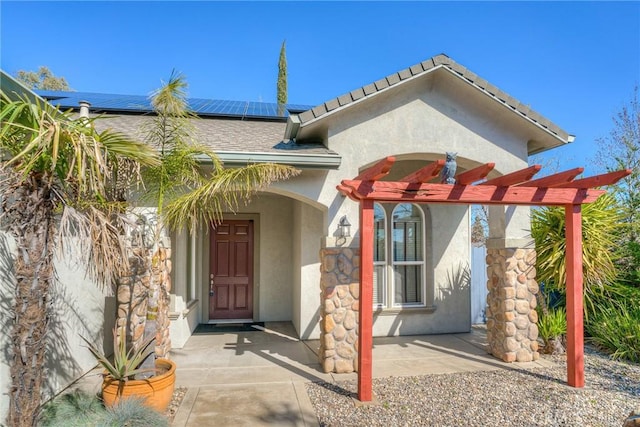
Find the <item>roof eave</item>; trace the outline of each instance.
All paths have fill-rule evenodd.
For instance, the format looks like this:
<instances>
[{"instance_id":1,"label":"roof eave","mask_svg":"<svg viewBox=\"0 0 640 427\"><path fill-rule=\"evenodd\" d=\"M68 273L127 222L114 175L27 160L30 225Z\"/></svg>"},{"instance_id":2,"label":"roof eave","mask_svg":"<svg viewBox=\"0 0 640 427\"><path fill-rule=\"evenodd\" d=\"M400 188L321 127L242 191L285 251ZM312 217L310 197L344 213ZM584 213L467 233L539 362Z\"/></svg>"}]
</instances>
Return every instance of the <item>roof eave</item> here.
<instances>
[{"instance_id":1,"label":"roof eave","mask_svg":"<svg viewBox=\"0 0 640 427\"><path fill-rule=\"evenodd\" d=\"M2 70L0 70L0 87L5 95L9 97L11 101L17 101L21 98L25 98L30 102L35 103L36 101L44 104L45 100L37 94L13 77Z\"/></svg>"},{"instance_id":2,"label":"roof eave","mask_svg":"<svg viewBox=\"0 0 640 427\"><path fill-rule=\"evenodd\" d=\"M238 167L250 164L263 163L273 163L293 166L302 169L338 169L341 163L341 156L337 154L300 154L280 153L217 151L216 154L226 166ZM211 164L210 159L205 156L201 156L197 160L203 164Z\"/></svg>"}]
</instances>

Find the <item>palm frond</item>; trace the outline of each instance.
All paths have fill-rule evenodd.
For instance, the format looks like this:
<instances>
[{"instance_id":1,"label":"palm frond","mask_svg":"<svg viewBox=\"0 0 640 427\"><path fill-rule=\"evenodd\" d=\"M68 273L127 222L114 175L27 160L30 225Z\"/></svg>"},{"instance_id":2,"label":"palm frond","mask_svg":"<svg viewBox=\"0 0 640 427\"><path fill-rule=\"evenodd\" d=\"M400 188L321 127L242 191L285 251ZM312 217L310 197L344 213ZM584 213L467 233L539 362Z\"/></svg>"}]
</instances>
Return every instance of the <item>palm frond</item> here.
<instances>
[{"instance_id":1,"label":"palm frond","mask_svg":"<svg viewBox=\"0 0 640 427\"><path fill-rule=\"evenodd\" d=\"M620 210L614 198L606 193L593 203L584 205L582 209L582 255L586 314L592 313L595 308L594 303L594 296L613 289L611 285L617 278L617 272L615 261L616 236L621 226L621 215ZM546 289L554 289L564 293L566 284L566 250L565 227L565 213L563 208L550 207L534 210L532 214L532 236L535 240L537 256L537 280L545 285Z\"/></svg>"},{"instance_id":2,"label":"palm frond","mask_svg":"<svg viewBox=\"0 0 640 427\"><path fill-rule=\"evenodd\" d=\"M188 192L176 198L167 204L164 213L164 223L173 229L186 227L190 230L195 230L199 224L219 223L222 219L222 215L226 211L235 212L241 202L247 203L252 195L268 186L275 181L286 179L301 173L297 169L287 166L275 164L254 164L242 168L234 169L222 169L215 172L203 185Z\"/></svg>"}]
</instances>

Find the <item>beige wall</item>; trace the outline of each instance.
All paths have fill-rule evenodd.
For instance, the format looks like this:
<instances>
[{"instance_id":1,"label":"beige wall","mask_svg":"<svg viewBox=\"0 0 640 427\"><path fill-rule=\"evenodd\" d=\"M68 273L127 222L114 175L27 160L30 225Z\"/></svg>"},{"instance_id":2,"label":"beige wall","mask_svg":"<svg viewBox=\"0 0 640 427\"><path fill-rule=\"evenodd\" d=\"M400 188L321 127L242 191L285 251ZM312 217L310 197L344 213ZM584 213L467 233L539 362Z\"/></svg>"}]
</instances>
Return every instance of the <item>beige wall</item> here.
<instances>
[{"instance_id":1,"label":"beige wall","mask_svg":"<svg viewBox=\"0 0 640 427\"><path fill-rule=\"evenodd\" d=\"M70 253L58 255L54 261L58 279L55 284L52 294L52 315L49 330L46 358L47 380L44 391L45 395L49 397L61 391L86 372L96 366L96 361L79 336L92 340L109 355L113 350L111 331L115 322L115 299L111 294L110 289L102 289L86 277L85 270L78 262L70 245ZM12 320L10 315L11 299L14 292L11 260L15 251L14 243L6 234L0 233L0 330L0 348L7 349ZM10 381L7 353L3 350L0 354L0 420L5 420L8 410L9 398L7 394Z\"/></svg>"},{"instance_id":2,"label":"beige wall","mask_svg":"<svg viewBox=\"0 0 640 427\"><path fill-rule=\"evenodd\" d=\"M327 210L325 233L328 247L333 243L339 219L346 214L352 225L353 245L358 246L358 204L340 195L335 188L342 179L349 179L386 156L396 156L397 161L388 179L400 178L434 160L444 158L446 151L457 151L458 172L469 169L483 163L494 162L497 168L490 176L501 175L527 166L527 143L533 131L524 121L514 120L512 113L472 88L462 85L448 73L434 73L378 95L301 129L300 138L322 138L328 147L343 156L339 170L323 171L304 171L301 176L274 186L275 190L301 200L313 200ZM432 227L431 257L433 276L427 285L431 287L435 310L405 310L400 313L389 310L375 315L374 335L457 332L470 328L470 301L468 279L464 277L470 265L469 213L467 205L429 205ZM508 210L504 217L508 233L528 233L528 209ZM300 317L311 319L317 304L301 304ZM315 294L316 278L301 277L300 286ZM305 329L302 321L299 329Z\"/></svg>"},{"instance_id":3,"label":"beige wall","mask_svg":"<svg viewBox=\"0 0 640 427\"><path fill-rule=\"evenodd\" d=\"M386 156L394 155L398 159L388 179L397 179L434 160L444 158L446 151L457 151L458 171L466 170L486 162L494 162L497 168L490 176L498 176L527 166L527 143L535 131L525 120L515 120L512 112L446 73L431 73L378 95L302 128L298 139L322 138L326 146L343 156L339 170L303 170L299 176L276 184L241 210L241 214L255 214L259 219L258 250L259 258L256 270L256 320L291 320L299 334L306 339L318 337L319 249L321 242L329 246L334 245L338 220L345 214L352 224L352 245L358 246L358 204L340 195L335 188L342 179L349 179ZM378 335L464 331L470 326L469 288L462 285L470 260L468 207L457 205L429 205L432 230L429 254L432 272L427 284L436 310L405 310L401 313L386 311L376 316L374 333ZM528 226L528 209L503 209L502 218L508 234L524 234ZM203 306L203 321L208 310Z\"/></svg>"}]
</instances>

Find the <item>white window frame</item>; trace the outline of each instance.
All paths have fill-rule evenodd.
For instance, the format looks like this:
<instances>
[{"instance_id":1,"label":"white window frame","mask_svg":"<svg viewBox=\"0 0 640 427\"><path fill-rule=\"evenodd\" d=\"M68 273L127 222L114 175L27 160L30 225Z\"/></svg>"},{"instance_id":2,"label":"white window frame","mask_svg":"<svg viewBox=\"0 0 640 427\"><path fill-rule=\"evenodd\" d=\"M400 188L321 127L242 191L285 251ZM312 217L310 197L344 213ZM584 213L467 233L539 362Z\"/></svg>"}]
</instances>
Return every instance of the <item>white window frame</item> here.
<instances>
[{"instance_id":1,"label":"white window frame","mask_svg":"<svg viewBox=\"0 0 640 427\"><path fill-rule=\"evenodd\" d=\"M422 308L427 307L427 300L428 296L427 287L427 270L428 264L427 259L429 255L427 252L428 225L425 213L421 205L413 203L398 203L390 204L374 203L381 208L384 214L385 234L385 246L384 261L374 261L374 272L377 267L383 266L384 274L377 280L383 280L382 287L383 293L378 297L382 297L380 302L374 302L374 308L379 309L387 309ZM392 236L394 230L393 225L393 215L397 208L400 204L407 204L417 208L420 215L422 236L421 244L422 246L422 260L418 261L395 261L393 258L393 248L394 242ZM395 302L395 267L401 265L417 265L422 267L420 276L421 286L419 302L402 303ZM377 236L374 236L374 244L376 244Z\"/></svg>"}]
</instances>

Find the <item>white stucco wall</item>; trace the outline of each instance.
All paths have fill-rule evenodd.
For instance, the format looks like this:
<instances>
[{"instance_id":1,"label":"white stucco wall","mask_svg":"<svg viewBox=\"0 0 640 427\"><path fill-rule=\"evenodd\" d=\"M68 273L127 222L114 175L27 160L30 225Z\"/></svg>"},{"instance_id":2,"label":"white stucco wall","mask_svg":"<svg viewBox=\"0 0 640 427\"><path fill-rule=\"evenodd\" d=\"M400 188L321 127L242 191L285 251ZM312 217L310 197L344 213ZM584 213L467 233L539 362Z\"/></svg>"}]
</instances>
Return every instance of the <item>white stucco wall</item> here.
<instances>
[{"instance_id":1,"label":"white stucco wall","mask_svg":"<svg viewBox=\"0 0 640 427\"><path fill-rule=\"evenodd\" d=\"M446 72L435 72L402 84L303 127L298 136L299 141L321 138L327 147L342 155L342 164L338 170L303 170L299 176L272 185L268 195L261 195L239 212L259 215L259 264L256 279L256 320L291 320L301 337L317 337L319 267L318 242L323 241L330 246L341 217L346 215L352 225L352 245L358 246L358 204L340 195L336 189L341 180L353 178L363 170L387 156L395 156L397 161L387 179L401 178L432 161L444 158L446 151L457 152L458 173L490 161L497 165L489 178L527 167L527 145L540 131L495 101ZM435 309L432 313L405 310L399 315L390 310L377 314L374 326L376 335L435 332L460 332L470 326L469 289L459 286L461 275L470 268L469 207L458 205L429 205L432 233L429 253L432 272L427 282ZM506 224L506 234L503 239L523 237L528 231L528 209L507 208L499 220ZM203 318L208 310L203 307Z\"/></svg>"},{"instance_id":2,"label":"white stucco wall","mask_svg":"<svg viewBox=\"0 0 640 427\"><path fill-rule=\"evenodd\" d=\"M300 324L296 328L301 339L317 339L320 335L319 325L320 309L320 265L319 254L324 233L323 218L323 212L307 204L297 202L300 221L300 234L299 247L295 249L299 257L299 264L294 268L300 278L300 291L295 294L294 307L300 309L294 324Z\"/></svg>"},{"instance_id":3,"label":"white stucco wall","mask_svg":"<svg viewBox=\"0 0 640 427\"><path fill-rule=\"evenodd\" d=\"M240 208L235 215L231 213L225 214L225 218L232 219L254 219L254 251L256 258L254 262L254 321L291 321L293 316L293 237L292 228L294 220L293 209L294 200L278 195L260 194L253 197L251 203ZM203 260L201 268L202 277L209 278L209 236L203 232L202 244L200 248ZM201 316L200 321L204 323L208 322L208 288L202 285L199 289L201 309Z\"/></svg>"},{"instance_id":4,"label":"white stucco wall","mask_svg":"<svg viewBox=\"0 0 640 427\"><path fill-rule=\"evenodd\" d=\"M102 347L107 354L111 354L113 350L111 330L115 322L115 300L109 289L102 289L86 277L84 267L78 263L72 253L58 255L54 261L58 278L52 293L52 315L50 324L46 357L47 382L44 389L45 396L49 397L59 392L68 386L80 376L96 366L96 361L80 338L80 335L92 340ZM4 233L0 238L0 324L0 345L3 350L0 354L0 420L4 420L7 414L9 398L7 394L10 381L8 362L9 352L8 342L12 319L7 308L11 303L10 298L14 294L13 279L11 272L15 248L11 239L6 239Z\"/></svg>"},{"instance_id":5,"label":"white stucco wall","mask_svg":"<svg viewBox=\"0 0 640 427\"><path fill-rule=\"evenodd\" d=\"M534 129L505 108L474 89L463 84L447 73L434 73L407 83L340 111L302 129L298 138L322 138L328 147L343 156L339 170L306 172L301 176L274 186L284 192L298 193L300 198L313 200L327 208L325 236L334 236L340 218L346 214L352 225L353 245L358 245L358 204L338 194L336 187L342 179L351 179L363 170L387 156L395 156L397 161L387 179L400 178L437 159L444 158L446 151L457 152L458 172L492 161L496 167L490 178L527 167L527 145ZM384 311L375 315L374 335L459 332L468 330L470 323L470 295L467 275L470 263L469 224L469 209L462 205L429 205L432 226L431 259L433 270L431 282L435 311L423 310ZM528 209L499 208L508 213L504 217L508 237L521 237L528 232ZM301 314L315 310L316 304L303 304ZM315 289L302 278L300 286Z\"/></svg>"}]
</instances>

